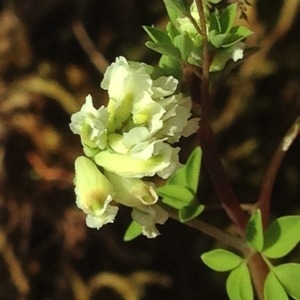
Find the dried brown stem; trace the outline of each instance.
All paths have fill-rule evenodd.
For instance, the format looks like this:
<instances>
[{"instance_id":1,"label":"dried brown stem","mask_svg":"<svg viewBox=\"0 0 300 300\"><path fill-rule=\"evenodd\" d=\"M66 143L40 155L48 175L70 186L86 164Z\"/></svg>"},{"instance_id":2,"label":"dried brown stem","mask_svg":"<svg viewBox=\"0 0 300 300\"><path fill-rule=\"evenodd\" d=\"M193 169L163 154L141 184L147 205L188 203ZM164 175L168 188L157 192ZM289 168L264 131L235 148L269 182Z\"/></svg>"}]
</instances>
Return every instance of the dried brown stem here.
<instances>
[{"instance_id":1,"label":"dried brown stem","mask_svg":"<svg viewBox=\"0 0 300 300\"><path fill-rule=\"evenodd\" d=\"M14 284L19 294L20 298L21 299L25 299L28 294L29 294L30 288L29 283L24 273L20 262L15 255L13 249L6 239L6 232L2 230L0 232L0 254L2 255L5 262L8 268L12 281Z\"/></svg>"},{"instance_id":2,"label":"dried brown stem","mask_svg":"<svg viewBox=\"0 0 300 300\"><path fill-rule=\"evenodd\" d=\"M89 56L91 61L94 65L99 71L100 73L104 74L106 69L108 65L108 63L104 56L99 52L94 44L89 37L82 23L78 21L79 22L74 22L72 26L73 27L73 31L80 44L83 49Z\"/></svg>"}]
</instances>

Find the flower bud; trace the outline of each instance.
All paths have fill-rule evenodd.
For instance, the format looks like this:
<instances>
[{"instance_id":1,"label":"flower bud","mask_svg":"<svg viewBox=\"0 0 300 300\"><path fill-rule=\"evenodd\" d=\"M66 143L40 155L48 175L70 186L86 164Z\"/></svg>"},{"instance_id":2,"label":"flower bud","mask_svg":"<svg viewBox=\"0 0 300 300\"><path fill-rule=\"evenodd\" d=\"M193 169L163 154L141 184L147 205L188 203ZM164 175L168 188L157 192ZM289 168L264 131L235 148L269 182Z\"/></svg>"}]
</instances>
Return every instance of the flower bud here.
<instances>
[{"instance_id":1,"label":"flower bud","mask_svg":"<svg viewBox=\"0 0 300 300\"><path fill-rule=\"evenodd\" d=\"M100 229L104 224L113 222L119 207L110 205L112 198L112 188L106 177L99 171L97 167L90 159L80 155L75 162L75 177L74 182L75 186L76 202L77 206L81 209L88 215L86 220L87 226Z\"/></svg>"},{"instance_id":2,"label":"flower bud","mask_svg":"<svg viewBox=\"0 0 300 300\"><path fill-rule=\"evenodd\" d=\"M114 173L109 172L105 172L106 176L114 187L114 200L117 202L126 206L133 207L142 205L152 205L158 201L158 196L154 189L154 185L150 183L145 182L140 179L136 178L128 178L122 177Z\"/></svg>"}]
</instances>

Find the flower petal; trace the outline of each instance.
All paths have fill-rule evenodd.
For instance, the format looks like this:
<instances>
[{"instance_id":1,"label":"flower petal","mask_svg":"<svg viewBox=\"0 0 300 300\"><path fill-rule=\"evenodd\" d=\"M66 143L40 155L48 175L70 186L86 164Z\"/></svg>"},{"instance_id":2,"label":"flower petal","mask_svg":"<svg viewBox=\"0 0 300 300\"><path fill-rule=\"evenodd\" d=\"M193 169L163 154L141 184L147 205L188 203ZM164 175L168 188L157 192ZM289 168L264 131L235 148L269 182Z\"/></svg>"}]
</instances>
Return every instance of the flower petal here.
<instances>
[{"instance_id":1,"label":"flower petal","mask_svg":"<svg viewBox=\"0 0 300 300\"><path fill-rule=\"evenodd\" d=\"M149 238L154 238L158 235L160 234L155 225L156 224L163 224L167 221L168 217L168 216L167 212L163 210L160 206L156 205L151 205L153 206L141 206L133 208L132 212L132 216L133 220L140 224L142 226L143 230L143 235L147 236Z\"/></svg>"},{"instance_id":2,"label":"flower petal","mask_svg":"<svg viewBox=\"0 0 300 300\"><path fill-rule=\"evenodd\" d=\"M114 187L114 200L119 203L131 207L138 206L142 204L147 205L152 205L157 202L158 196L155 191L153 184L145 182L140 179L134 178L126 178L110 172L105 172L106 177L110 180L111 183Z\"/></svg>"}]
</instances>

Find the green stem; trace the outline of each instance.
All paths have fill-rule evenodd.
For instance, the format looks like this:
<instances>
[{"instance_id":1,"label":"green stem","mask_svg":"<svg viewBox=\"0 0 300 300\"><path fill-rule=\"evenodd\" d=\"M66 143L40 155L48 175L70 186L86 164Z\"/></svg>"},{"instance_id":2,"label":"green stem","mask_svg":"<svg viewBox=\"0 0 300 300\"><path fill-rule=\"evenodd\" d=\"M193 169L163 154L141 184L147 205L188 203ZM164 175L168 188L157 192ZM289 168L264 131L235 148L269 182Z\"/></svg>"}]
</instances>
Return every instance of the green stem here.
<instances>
[{"instance_id":1,"label":"green stem","mask_svg":"<svg viewBox=\"0 0 300 300\"><path fill-rule=\"evenodd\" d=\"M227 246L231 247L239 251L246 257L250 255L250 251L249 248L245 242L239 238L231 235L218 228L203 221L199 219L195 218L195 219L183 223L211 237ZM178 211L174 209L169 206L162 204L159 205L168 212L169 216L176 221L181 222L178 216Z\"/></svg>"}]
</instances>

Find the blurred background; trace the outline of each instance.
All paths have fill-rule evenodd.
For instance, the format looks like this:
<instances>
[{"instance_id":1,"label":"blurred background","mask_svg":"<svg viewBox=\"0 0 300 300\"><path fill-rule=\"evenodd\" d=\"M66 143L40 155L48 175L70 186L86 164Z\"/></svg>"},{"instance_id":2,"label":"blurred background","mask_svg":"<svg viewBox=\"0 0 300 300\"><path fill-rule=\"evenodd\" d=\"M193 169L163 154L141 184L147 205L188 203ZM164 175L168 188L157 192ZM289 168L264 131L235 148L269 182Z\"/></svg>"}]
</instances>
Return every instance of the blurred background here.
<instances>
[{"instance_id":1,"label":"blurred background","mask_svg":"<svg viewBox=\"0 0 300 300\"><path fill-rule=\"evenodd\" d=\"M73 187L73 162L82 150L78 136L73 135L69 129L70 115L80 108L87 94L92 94L96 106L106 102L106 96L99 87L106 64L121 55L133 60L157 63L158 56L145 48L146 35L141 25L165 26L167 20L163 0L109 0L8 0L0 2L0 200L0 300L59 300L172 299L176 300L227 299L224 293L224 281L227 275L213 273L200 262L199 255L217 245L213 240L194 230L170 220L160 229L163 235L152 241L142 237L128 243L123 242L123 234L130 221L130 211L122 209L113 225L108 225L99 231L86 228L84 214L76 208ZM214 101L213 126L217 136L218 147L231 180L242 202L247 203L245 209L251 209L258 196L262 179L269 161L283 135L300 113L300 77L299 0L261 0L247 7L248 22L255 34L249 41L251 46L260 46L260 50L220 83ZM273 195L272 216L300 213L300 142L298 138L292 146L280 170ZM206 221L229 231L233 230L219 206L211 184L203 167L198 199L208 206L203 216ZM300 262L300 251L297 247L288 258ZM181 142L188 147L190 140Z\"/></svg>"}]
</instances>

